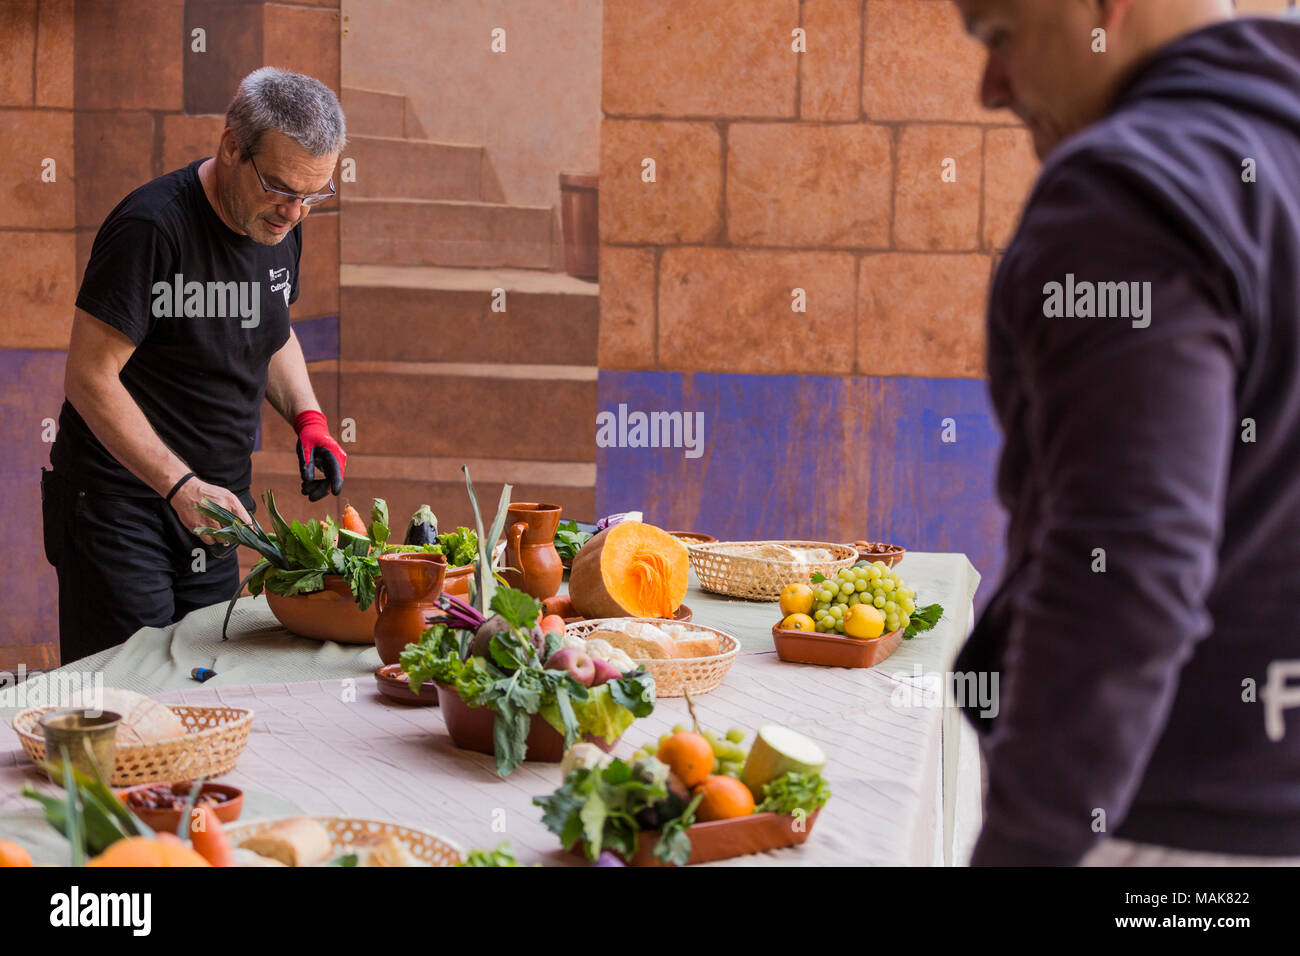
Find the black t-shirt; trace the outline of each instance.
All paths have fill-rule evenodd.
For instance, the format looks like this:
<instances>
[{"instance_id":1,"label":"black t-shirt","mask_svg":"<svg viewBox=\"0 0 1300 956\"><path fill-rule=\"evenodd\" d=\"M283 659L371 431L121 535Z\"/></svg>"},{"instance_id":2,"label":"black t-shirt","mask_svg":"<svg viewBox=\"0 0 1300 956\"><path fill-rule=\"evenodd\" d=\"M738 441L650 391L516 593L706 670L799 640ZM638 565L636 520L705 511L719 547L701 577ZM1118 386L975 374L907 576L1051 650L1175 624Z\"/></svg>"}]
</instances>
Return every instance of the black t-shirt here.
<instances>
[{"instance_id":1,"label":"black t-shirt","mask_svg":"<svg viewBox=\"0 0 1300 956\"><path fill-rule=\"evenodd\" d=\"M266 387L269 361L290 337L289 305L299 297L300 225L275 246L264 245L228 229L213 209L198 177L200 159L134 190L112 211L98 231L75 305L128 336L137 347L119 377L159 436L202 480L244 493L251 482L251 458ZM83 490L143 496L156 493L112 457L69 401L64 402L51 459L53 467Z\"/></svg>"}]
</instances>

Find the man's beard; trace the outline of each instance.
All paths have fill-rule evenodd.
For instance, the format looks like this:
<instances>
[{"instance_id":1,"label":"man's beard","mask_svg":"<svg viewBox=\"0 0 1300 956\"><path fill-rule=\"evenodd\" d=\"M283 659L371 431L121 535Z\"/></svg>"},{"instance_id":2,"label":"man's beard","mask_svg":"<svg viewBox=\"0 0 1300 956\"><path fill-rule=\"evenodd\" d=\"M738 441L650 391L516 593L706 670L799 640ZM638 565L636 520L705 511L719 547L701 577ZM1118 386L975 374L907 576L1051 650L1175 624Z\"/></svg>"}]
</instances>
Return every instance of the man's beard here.
<instances>
[{"instance_id":1,"label":"man's beard","mask_svg":"<svg viewBox=\"0 0 1300 956\"><path fill-rule=\"evenodd\" d=\"M261 244L272 246L277 245L290 233L293 223L283 232L277 235L268 230L262 217L253 207L243 205L233 183L229 183L225 191L224 202L231 219L248 237Z\"/></svg>"}]
</instances>

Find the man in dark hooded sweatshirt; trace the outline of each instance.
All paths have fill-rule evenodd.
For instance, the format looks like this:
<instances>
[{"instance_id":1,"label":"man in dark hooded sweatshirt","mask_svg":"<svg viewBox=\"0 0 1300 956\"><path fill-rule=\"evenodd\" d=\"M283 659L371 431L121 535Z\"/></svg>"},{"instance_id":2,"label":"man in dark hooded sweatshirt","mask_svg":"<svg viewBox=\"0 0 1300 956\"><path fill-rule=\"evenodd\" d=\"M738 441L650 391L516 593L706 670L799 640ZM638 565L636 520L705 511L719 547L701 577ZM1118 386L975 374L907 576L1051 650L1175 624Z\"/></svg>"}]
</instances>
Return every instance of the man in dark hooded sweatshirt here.
<instances>
[{"instance_id":1,"label":"man in dark hooded sweatshirt","mask_svg":"<svg viewBox=\"0 0 1300 956\"><path fill-rule=\"evenodd\" d=\"M987 328L990 389L1005 436L997 487L1009 514L1007 572L954 667L957 672L998 672L1001 694L996 717L966 708L980 735L988 775L984 826L971 861L977 865L1300 863L1300 23L1281 19L1234 19L1231 0L956 0L970 31L989 49L981 96L987 108L1011 107L1029 128L1044 166L992 288Z\"/></svg>"}]
</instances>

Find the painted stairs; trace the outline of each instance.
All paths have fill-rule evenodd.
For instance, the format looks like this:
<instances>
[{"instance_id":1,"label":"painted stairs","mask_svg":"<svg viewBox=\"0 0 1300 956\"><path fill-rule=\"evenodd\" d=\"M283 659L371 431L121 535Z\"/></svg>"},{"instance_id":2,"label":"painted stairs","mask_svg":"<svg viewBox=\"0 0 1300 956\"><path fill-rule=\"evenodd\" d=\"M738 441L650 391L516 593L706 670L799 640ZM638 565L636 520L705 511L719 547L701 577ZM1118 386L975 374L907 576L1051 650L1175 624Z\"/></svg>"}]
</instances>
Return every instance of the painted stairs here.
<instances>
[{"instance_id":1,"label":"painted stairs","mask_svg":"<svg viewBox=\"0 0 1300 956\"><path fill-rule=\"evenodd\" d=\"M487 519L505 482L514 485L513 499L554 502L576 517L590 519L595 509L598 287L551 269L563 258L558 219L553 209L507 203L484 147L428 141L405 95L344 88L343 103L350 127L343 159L355 160L356 182L340 183L340 291L337 358L309 363L313 383L336 435L347 419L355 423L343 491L335 510L351 502L365 515L373 496L387 499L396 536L419 504L429 503L445 529L473 522L460 465L468 464ZM268 407L264 416L262 449L254 455L254 491L273 488L287 518L320 515L325 508L302 499L294 466L294 434ZM492 311L504 296L505 311Z\"/></svg>"}]
</instances>

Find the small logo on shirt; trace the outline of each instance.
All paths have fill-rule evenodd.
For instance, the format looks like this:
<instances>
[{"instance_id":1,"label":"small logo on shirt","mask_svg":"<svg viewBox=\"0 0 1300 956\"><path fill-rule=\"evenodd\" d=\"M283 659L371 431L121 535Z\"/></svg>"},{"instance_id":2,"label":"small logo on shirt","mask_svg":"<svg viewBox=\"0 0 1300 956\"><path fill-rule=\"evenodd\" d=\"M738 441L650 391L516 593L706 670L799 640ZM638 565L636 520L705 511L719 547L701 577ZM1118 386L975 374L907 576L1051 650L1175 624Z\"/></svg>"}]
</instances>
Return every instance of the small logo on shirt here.
<instances>
[{"instance_id":1,"label":"small logo on shirt","mask_svg":"<svg viewBox=\"0 0 1300 956\"><path fill-rule=\"evenodd\" d=\"M271 284L270 288L272 292L281 291L283 294L286 308L288 307L291 293L291 286L288 267L277 269L270 269L269 272Z\"/></svg>"},{"instance_id":2,"label":"small logo on shirt","mask_svg":"<svg viewBox=\"0 0 1300 956\"><path fill-rule=\"evenodd\" d=\"M256 328L260 323L260 282L213 282L185 281L182 274L177 273L172 282L158 281L150 288L153 297L152 314L158 318L222 318L239 317L243 328Z\"/></svg>"}]
</instances>

